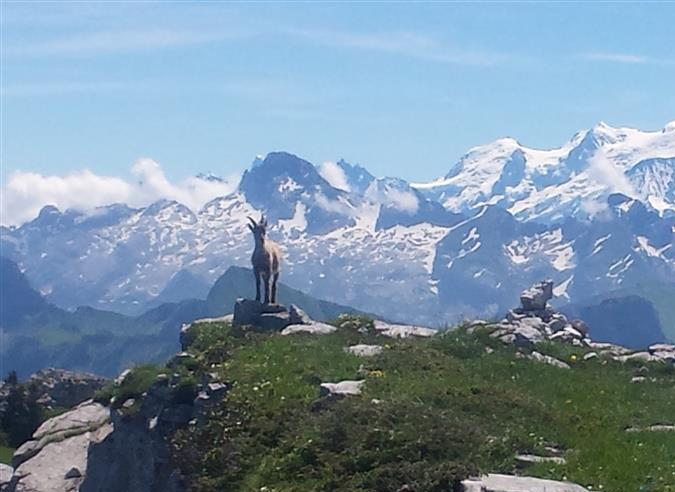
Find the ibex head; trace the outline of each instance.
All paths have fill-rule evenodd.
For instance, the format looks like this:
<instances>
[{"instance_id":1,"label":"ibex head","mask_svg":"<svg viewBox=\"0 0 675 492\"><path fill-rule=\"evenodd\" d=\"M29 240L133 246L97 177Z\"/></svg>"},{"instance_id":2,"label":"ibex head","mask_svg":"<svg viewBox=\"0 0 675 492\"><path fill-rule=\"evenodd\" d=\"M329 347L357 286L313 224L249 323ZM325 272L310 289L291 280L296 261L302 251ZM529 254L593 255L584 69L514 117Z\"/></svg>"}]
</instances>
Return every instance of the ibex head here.
<instances>
[{"instance_id":1,"label":"ibex head","mask_svg":"<svg viewBox=\"0 0 675 492\"><path fill-rule=\"evenodd\" d=\"M264 242L265 237L266 235L267 221L263 214L259 222L256 222L252 217L248 216L247 218L251 223L247 224L249 228L253 234L256 242Z\"/></svg>"}]
</instances>

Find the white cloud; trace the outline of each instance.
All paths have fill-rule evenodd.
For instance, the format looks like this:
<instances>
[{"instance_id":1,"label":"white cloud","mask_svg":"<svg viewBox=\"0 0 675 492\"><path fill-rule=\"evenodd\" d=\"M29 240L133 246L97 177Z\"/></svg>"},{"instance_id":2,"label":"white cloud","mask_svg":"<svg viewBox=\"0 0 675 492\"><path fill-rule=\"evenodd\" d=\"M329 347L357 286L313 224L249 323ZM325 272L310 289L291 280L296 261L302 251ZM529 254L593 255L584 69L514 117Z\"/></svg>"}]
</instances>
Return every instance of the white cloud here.
<instances>
[{"instance_id":1,"label":"white cloud","mask_svg":"<svg viewBox=\"0 0 675 492\"><path fill-rule=\"evenodd\" d=\"M589 160L588 173L590 178L608 188L609 192L618 192L630 196L636 197L638 194L629 180L620 168L615 165L600 152L596 152Z\"/></svg>"},{"instance_id":2,"label":"white cloud","mask_svg":"<svg viewBox=\"0 0 675 492\"><path fill-rule=\"evenodd\" d=\"M586 53L581 55L582 58L593 61L602 61L633 64L642 64L647 63L652 60L644 56L622 53L596 52Z\"/></svg>"},{"instance_id":3,"label":"white cloud","mask_svg":"<svg viewBox=\"0 0 675 492\"><path fill-rule=\"evenodd\" d=\"M638 55L629 53L611 52L591 52L579 54L579 58L590 61L608 62L612 63L627 64L634 64L671 65L675 64L675 60L671 58L660 58L642 55Z\"/></svg>"},{"instance_id":4,"label":"white cloud","mask_svg":"<svg viewBox=\"0 0 675 492\"><path fill-rule=\"evenodd\" d=\"M400 211L407 213L411 215L417 212L419 205L418 197L411 191L398 189L390 186L386 186L382 187L378 186L377 182L373 182L366 191L367 198L372 202L392 207Z\"/></svg>"},{"instance_id":5,"label":"white cloud","mask_svg":"<svg viewBox=\"0 0 675 492\"><path fill-rule=\"evenodd\" d=\"M0 224L5 225L19 225L34 218L44 205L53 205L62 210L70 208L89 212L96 207L117 203L125 203L134 207L141 207L163 198L177 201L196 211L211 199L231 193L236 185L238 179L234 176L222 182L207 180L191 177L175 183L169 181L158 163L150 159L144 158L138 160L132 168L132 173L137 179L133 183L117 177L97 175L88 170L77 171L65 176L45 176L37 173L17 171L10 175L6 185L2 189L2 199L0 203Z\"/></svg>"},{"instance_id":6,"label":"white cloud","mask_svg":"<svg viewBox=\"0 0 675 492\"><path fill-rule=\"evenodd\" d=\"M90 33L80 33L66 37L31 43L18 44L7 46L5 50L5 55L18 55L22 56L33 55L41 56L97 54L134 52L201 44L210 43L243 36L237 32L211 32L182 30L158 28L154 29L139 28L135 29L102 31Z\"/></svg>"},{"instance_id":7,"label":"white cloud","mask_svg":"<svg viewBox=\"0 0 675 492\"><path fill-rule=\"evenodd\" d=\"M386 195L386 203L403 212L405 212L411 215L417 212L419 204L418 200L414 193L410 192L393 189L389 189Z\"/></svg>"},{"instance_id":8,"label":"white cloud","mask_svg":"<svg viewBox=\"0 0 675 492\"><path fill-rule=\"evenodd\" d=\"M347 177L343 169L335 163L330 161L326 161L317 169L320 175L333 187L344 191L350 191L350 187L348 183Z\"/></svg>"},{"instance_id":9,"label":"white cloud","mask_svg":"<svg viewBox=\"0 0 675 492\"><path fill-rule=\"evenodd\" d=\"M515 60L516 56L492 52L479 51L462 48L455 48L446 46L434 38L422 33L407 31L399 31L372 33L353 32L324 29L286 29L286 34L309 40L314 43L343 48L359 49L365 51L387 53L432 62L474 66L492 66Z\"/></svg>"}]
</instances>

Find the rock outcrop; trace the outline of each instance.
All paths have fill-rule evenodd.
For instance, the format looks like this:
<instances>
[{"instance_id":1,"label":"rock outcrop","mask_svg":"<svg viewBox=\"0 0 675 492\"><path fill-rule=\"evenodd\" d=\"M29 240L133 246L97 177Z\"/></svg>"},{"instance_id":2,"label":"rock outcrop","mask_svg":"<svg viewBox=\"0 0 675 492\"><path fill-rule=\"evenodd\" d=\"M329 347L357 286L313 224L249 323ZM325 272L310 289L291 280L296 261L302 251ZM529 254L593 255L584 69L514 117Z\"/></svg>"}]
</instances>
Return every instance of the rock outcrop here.
<instances>
[{"instance_id":1,"label":"rock outcrop","mask_svg":"<svg viewBox=\"0 0 675 492\"><path fill-rule=\"evenodd\" d=\"M33 435L33 439L25 443L16 451L13 461L14 470L10 483L2 492L117 492L121 491L148 492L183 492L185 488L180 475L171 459L170 440L178 429L191 425L200 425L207 420L211 410L227 393L229 386L211 374L205 374L195 388L185 385L178 373L172 375L160 374L142 395L122 401L111 400L112 408L90 400L63 414L45 421ZM185 361L179 353L168 365L172 367ZM115 382L119 387L132 372L126 371Z\"/></svg>"},{"instance_id":2,"label":"rock outcrop","mask_svg":"<svg viewBox=\"0 0 675 492\"><path fill-rule=\"evenodd\" d=\"M107 407L88 400L70 411L44 422L33 435L33 440L26 442L15 452L13 460L13 474L6 492L66 492L79 491L87 471L89 450L92 445L103 441L109 436L113 429L110 423L110 413Z\"/></svg>"},{"instance_id":3,"label":"rock outcrop","mask_svg":"<svg viewBox=\"0 0 675 492\"><path fill-rule=\"evenodd\" d=\"M261 331L273 331L289 334L302 332L323 334L332 332L335 328L330 325L312 320L303 310L292 303L288 308L279 304L264 304L258 301L247 299L238 299L235 304L232 322L233 326L252 326Z\"/></svg>"}]
</instances>

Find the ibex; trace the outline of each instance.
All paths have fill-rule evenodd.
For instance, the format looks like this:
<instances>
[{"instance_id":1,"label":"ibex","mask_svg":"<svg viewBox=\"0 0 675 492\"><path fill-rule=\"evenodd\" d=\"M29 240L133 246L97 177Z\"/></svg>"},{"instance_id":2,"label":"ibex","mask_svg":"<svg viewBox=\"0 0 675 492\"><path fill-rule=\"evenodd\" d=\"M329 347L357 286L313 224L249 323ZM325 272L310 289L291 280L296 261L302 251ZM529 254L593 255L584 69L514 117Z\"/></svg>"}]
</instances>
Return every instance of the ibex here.
<instances>
[{"instance_id":1,"label":"ibex","mask_svg":"<svg viewBox=\"0 0 675 492\"><path fill-rule=\"evenodd\" d=\"M260 287L261 277L264 283L264 304L277 303L277 283L279 275L281 258L281 250L277 244L266 239L266 234L267 222L263 214L258 224L252 217L247 217L251 223L248 226L254 236L255 246L251 259L256 282L256 301L260 301L261 296Z\"/></svg>"}]
</instances>

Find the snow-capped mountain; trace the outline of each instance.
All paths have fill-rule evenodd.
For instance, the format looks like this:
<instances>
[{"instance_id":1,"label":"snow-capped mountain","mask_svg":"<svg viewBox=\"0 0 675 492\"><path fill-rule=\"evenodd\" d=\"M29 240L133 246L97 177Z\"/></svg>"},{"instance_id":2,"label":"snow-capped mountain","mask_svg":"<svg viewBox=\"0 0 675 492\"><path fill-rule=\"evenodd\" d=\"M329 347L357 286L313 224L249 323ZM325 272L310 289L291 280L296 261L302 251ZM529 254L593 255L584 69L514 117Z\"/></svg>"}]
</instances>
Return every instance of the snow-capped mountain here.
<instances>
[{"instance_id":1,"label":"snow-capped mountain","mask_svg":"<svg viewBox=\"0 0 675 492\"><path fill-rule=\"evenodd\" d=\"M69 308L85 305L133 313L163 301L197 296L231 265L248 265L252 244L246 217L265 213L270 223L270 237L281 244L285 252L282 281L315 296L399 320L438 326L466 317L494 317L517 302L519 290L547 276L556 280L556 303L563 306L616 295L639 295L653 303L660 315L664 334L675 340L675 315L671 306L675 291L675 124L656 132L612 128L602 124L578 134L557 150L541 151L526 148L513 139L504 139L470 150L441 181L413 185L397 178L375 178L365 168L340 161L334 164L343 174L337 187L322 168L286 152L274 152L258 158L244 174L236 191L207 203L201 210L192 210L177 202L162 200L140 210L117 204L88 213L45 207L36 219L18 228L1 228L2 254L18 263L34 287L55 304Z\"/></svg>"},{"instance_id":2,"label":"snow-capped mountain","mask_svg":"<svg viewBox=\"0 0 675 492\"><path fill-rule=\"evenodd\" d=\"M562 146L551 150L540 150L529 148L510 138L501 139L489 144L473 148L444 177L429 183L419 183L412 185L428 196L440 201L446 208L459 213L473 213L485 204L499 205L521 220L535 220L543 222L560 222L571 216L585 218L604 210L606 199L611 193L619 192L640 199L663 215L675 215L675 122L671 122L660 131L646 132L629 128L613 128L601 122L590 130L578 133Z\"/></svg>"}]
</instances>

